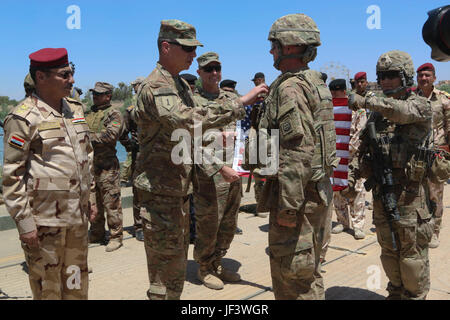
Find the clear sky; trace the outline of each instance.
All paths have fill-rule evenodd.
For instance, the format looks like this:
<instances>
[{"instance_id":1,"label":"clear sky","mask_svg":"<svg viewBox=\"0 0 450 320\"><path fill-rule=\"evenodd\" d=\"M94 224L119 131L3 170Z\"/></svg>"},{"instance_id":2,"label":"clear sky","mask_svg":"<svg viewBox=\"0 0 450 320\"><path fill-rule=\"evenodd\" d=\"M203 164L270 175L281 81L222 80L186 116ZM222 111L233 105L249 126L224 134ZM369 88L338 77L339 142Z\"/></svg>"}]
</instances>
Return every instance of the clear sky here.
<instances>
[{"instance_id":1,"label":"clear sky","mask_svg":"<svg viewBox=\"0 0 450 320\"><path fill-rule=\"evenodd\" d=\"M273 60L269 53L270 45L267 36L272 23L281 16L293 13L304 13L312 17L320 29L322 44L319 48L316 60L310 64L311 68L324 71L332 75L339 70L344 76L347 69L351 78L358 71L367 71L369 81L376 81L375 67L378 57L384 52L395 49L406 51L411 54L416 68L422 63L431 62L436 66L438 80L450 80L450 63L440 63L431 60L429 47L423 42L421 31L429 10L448 4L448 1L430 0L391 1L377 0L306 1L296 0L257 1L245 0L210 1L206 0L177 1L169 0L92 0L88 1L82 0L0 0L0 94L19 99L23 97L23 80L28 70L30 53L45 47L66 47L69 52L69 59L76 64L75 84L86 92L97 81L105 81L115 85L119 82L130 82L138 76L146 76L152 71L158 58L156 44L161 19L179 19L195 25L198 38L205 46L197 49L197 55L210 51L217 51L223 66L223 79L232 79L238 81L237 89L241 94L247 91L254 85L250 80L256 72L264 72L268 83L274 80L279 72L273 68ZM66 23L72 14L66 12L70 5L77 5L80 9L80 29L68 29ZM367 24L374 12L366 12L371 5L376 5L380 10L380 29L369 29ZM188 72L196 74L197 64L195 60Z\"/></svg>"}]
</instances>

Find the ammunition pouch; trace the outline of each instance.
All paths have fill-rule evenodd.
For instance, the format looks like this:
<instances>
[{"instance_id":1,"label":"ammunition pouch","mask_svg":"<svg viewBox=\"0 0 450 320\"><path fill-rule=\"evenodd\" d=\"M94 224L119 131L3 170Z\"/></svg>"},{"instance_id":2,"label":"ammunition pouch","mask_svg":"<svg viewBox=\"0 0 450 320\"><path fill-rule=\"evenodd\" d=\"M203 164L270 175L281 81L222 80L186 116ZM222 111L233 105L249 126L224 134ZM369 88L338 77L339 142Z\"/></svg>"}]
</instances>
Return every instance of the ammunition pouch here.
<instances>
[{"instance_id":1,"label":"ammunition pouch","mask_svg":"<svg viewBox=\"0 0 450 320\"><path fill-rule=\"evenodd\" d=\"M434 159L430 168L429 173L429 178L433 183L440 184L446 181L450 178L450 153L443 150L436 150L433 156Z\"/></svg>"}]
</instances>

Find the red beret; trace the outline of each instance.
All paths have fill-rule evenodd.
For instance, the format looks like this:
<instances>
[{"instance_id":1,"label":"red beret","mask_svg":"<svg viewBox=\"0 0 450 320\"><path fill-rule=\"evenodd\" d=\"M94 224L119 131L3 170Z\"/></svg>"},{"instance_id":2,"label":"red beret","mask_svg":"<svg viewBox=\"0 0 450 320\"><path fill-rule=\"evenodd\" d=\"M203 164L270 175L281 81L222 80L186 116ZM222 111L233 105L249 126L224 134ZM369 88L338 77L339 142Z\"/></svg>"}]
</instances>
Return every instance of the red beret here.
<instances>
[{"instance_id":1,"label":"red beret","mask_svg":"<svg viewBox=\"0 0 450 320\"><path fill-rule=\"evenodd\" d=\"M366 72L360 72L356 73L354 77L355 81L359 80L360 79L364 78L368 79L367 78Z\"/></svg>"},{"instance_id":2,"label":"red beret","mask_svg":"<svg viewBox=\"0 0 450 320\"><path fill-rule=\"evenodd\" d=\"M418 67L417 72L423 71L426 70L435 71L435 70L434 66L430 63L426 63Z\"/></svg>"},{"instance_id":3,"label":"red beret","mask_svg":"<svg viewBox=\"0 0 450 320\"><path fill-rule=\"evenodd\" d=\"M64 48L44 48L29 55L30 61L30 65L34 67L54 68L59 67L67 66L69 63L67 50Z\"/></svg>"}]
</instances>

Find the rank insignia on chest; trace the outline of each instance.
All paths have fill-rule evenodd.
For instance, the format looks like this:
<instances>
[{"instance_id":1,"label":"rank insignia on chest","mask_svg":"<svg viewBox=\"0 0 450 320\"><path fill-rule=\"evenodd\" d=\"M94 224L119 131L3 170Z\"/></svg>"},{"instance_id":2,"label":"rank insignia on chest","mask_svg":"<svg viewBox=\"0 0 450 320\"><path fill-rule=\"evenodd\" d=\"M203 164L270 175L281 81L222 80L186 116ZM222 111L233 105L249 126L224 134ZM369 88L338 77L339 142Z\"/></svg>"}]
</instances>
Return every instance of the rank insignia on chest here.
<instances>
[{"instance_id":1,"label":"rank insignia on chest","mask_svg":"<svg viewBox=\"0 0 450 320\"><path fill-rule=\"evenodd\" d=\"M112 124L113 126L117 127L121 125L120 122L116 121L113 121Z\"/></svg>"},{"instance_id":2,"label":"rank insignia on chest","mask_svg":"<svg viewBox=\"0 0 450 320\"><path fill-rule=\"evenodd\" d=\"M72 123L75 124L86 124L86 122L85 118L74 118L76 119L72 119Z\"/></svg>"},{"instance_id":3,"label":"rank insignia on chest","mask_svg":"<svg viewBox=\"0 0 450 320\"><path fill-rule=\"evenodd\" d=\"M12 135L9 141L9 144L17 148L23 149L24 145L25 145L25 140L17 136L13 135Z\"/></svg>"}]
</instances>

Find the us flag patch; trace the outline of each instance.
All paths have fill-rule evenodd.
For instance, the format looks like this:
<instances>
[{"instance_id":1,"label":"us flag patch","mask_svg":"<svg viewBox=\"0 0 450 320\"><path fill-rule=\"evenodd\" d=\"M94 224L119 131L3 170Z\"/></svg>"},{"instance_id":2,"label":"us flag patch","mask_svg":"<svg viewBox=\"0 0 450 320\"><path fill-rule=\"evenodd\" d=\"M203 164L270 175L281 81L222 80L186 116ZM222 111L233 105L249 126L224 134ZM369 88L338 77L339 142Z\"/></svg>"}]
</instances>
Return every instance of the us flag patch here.
<instances>
[{"instance_id":1,"label":"us flag patch","mask_svg":"<svg viewBox=\"0 0 450 320\"><path fill-rule=\"evenodd\" d=\"M72 119L72 123L75 124L86 124L86 122L85 118L74 118L76 119Z\"/></svg>"},{"instance_id":2,"label":"us flag patch","mask_svg":"<svg viewBox=\"0 0 450 320\"><path fill-rule=\"evenodd\" d=\"M17 147L23 149L25 142L26 141L21 138L13 135L10 139L9 142L12 146Z\"/></svg>"}]
</instances>

